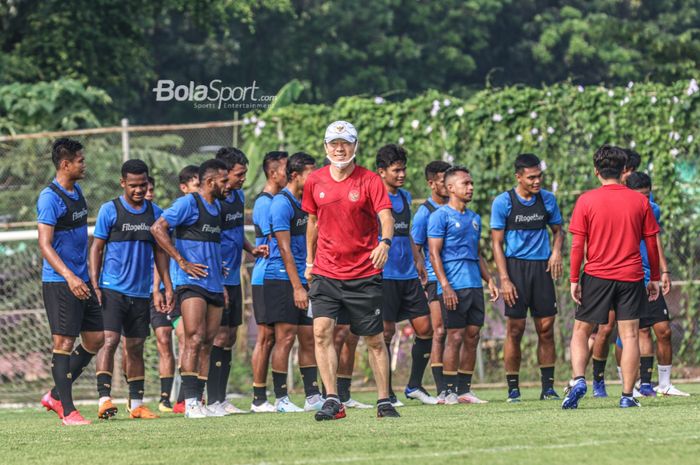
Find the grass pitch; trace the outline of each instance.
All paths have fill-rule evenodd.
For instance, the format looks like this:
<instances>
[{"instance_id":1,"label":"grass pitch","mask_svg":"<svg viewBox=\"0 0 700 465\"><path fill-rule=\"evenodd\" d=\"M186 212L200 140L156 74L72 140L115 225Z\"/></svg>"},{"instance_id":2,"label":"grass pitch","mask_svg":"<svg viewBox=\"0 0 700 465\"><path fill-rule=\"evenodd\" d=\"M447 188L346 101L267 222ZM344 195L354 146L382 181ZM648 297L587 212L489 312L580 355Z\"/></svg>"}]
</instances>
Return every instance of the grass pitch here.
<instances>
[{"instance_id":1,"label":"grass pitch","mask_svg":"<svg viewBox=\"0 0 700 465\"><path fill-rule=\"evenodd\" d=\"M507 405L504 390L480 390L477 394L491 402L485 405L421 406L412 401L400 409L401 419L376 419L374 410L348 410L348 417L340 421L315 422L311 414L252 414L189 421L171 414L153 421L129 420L121 404L119 416L109 421L97 421L89 427L62 427L57 417L38 408L0 411L0 464L121 464L136 465L159 464L372 464L391 465L428 464L432 465L480 463L492 465L589 463L602 464L700 464L700 385L682 385L694 397L642 399L642 409L618 409L619 386L609 386L610 399L592 399L590 389L577 411L561 411L559 402L537 400L539 390L523 389L524 402ZM95 418L97 406L83 406L80 411L88 418ZM372 403L374 395L358 393L355 398ZM249 398L234 401L240 408L249 408ZM293 399L303 406L301 395Z\"/></svg>"}]
</instances>

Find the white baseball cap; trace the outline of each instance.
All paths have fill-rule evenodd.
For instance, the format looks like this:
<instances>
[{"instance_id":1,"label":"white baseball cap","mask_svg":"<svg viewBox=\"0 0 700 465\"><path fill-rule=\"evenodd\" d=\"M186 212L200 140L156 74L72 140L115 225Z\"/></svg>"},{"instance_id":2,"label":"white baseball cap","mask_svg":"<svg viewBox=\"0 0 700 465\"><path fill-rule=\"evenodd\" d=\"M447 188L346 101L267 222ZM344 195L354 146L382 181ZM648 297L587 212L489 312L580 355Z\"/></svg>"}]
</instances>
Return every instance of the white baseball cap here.
<instances>
[{"instance_id":1,"label":"white baseball cap","mask_svg":"<svg viewBox=\"0 0 700 465\"><path fill-rule=\"evenodd\" d=\"M332 123L327 127L324 138L325 143L328 143L333 140L340 139L344 140L353 144L357 142L358 138L357 130L355 128L350 122L340 120L342 121L336 121Z\"/></svg>"}]
</instances>

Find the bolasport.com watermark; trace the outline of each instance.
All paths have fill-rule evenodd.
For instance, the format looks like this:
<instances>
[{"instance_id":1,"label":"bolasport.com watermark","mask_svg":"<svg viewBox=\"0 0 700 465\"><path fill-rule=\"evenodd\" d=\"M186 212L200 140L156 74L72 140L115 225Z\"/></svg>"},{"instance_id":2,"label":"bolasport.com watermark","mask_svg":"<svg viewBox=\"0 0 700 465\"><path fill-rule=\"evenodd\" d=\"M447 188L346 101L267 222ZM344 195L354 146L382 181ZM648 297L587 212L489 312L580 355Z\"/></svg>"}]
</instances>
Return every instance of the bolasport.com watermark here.
<instances>
[{"instance_id":1,"label":"bolasport.com watermark","mask_svg":"<svg viewBox=\"0 0 700 465\"><path fill-rule=\"evenodd\" d=\"M156 86L152 89L158 102L167 102L171 101L182 102L192 102L195 109L265 109L275 100L275 95L261 95L260 89L254 80L250 86L227 86L219 79L214 79L206 85L190 81L186 84L179 84L171 80L163 79L157 81Z\"/></svg>"}]
</instances>

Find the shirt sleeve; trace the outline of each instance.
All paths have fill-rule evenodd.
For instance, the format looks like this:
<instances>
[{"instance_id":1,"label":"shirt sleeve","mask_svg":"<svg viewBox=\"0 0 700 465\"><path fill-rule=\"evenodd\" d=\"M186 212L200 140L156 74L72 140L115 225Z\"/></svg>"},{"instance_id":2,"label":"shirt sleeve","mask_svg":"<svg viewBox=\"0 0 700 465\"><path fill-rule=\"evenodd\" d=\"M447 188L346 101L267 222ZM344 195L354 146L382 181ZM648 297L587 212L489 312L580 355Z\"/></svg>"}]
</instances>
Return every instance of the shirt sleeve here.
<instances>
[{"instance_id":1,"label":"shirt sleeve","mask_svg":"<svg viewBox=\"0 0 700 465\"><path fill-rule=\"evenodd\" d=\"M383 210L392 208L392 204L385 186L378 174L371 173L372 175L367 186L368 194L375 213L378 213Z\"/></svg>"},{"instance_id":2,"label":"shirt sleeve","mask_svg":"<svg viewBox=\"0 0 700 465\"><path fill-rule=\"evenodd\" d=\"M116 210L112 201L110 201L103 204L100 208L97 216L94 233L94 237L105 240L109 239L110 232L112 227L116 221Z\"/></svg>"},{"instance_id":3,"label":"shirt sleeve","mask_svg":"<svg viewBox=\"0 0 700 465\"><path fill-rule=\"evenodd\" d=\"M491 229L501 230L505 229L508 215L510 214L511 206L509 194L505 193L497 196L493 201L492 206L490 220L490 225Z\"/></svg>"},{"instance_id":4,"label":"shirt sleeve","mask_svg":"<svg viewBox=\"0 0 700 465\"><path fill-rule=\"evenodd\" d=\"M445 215L439 210L431 215L429 219L427 232L428 238L445 238L446 234L446 226Z\"/></svg>"},{"instance_id":5,"label":"shirt sleeve","mask_svg":"<svg viewBox=\"0 0 700 465\"><path fill-rule=\"evenodd\" d=\"M429 217L427 208L423 206L420 206L417 211L412 221L411 234L415 243L418 245L424 245L427 240L427 235L428 219Z\"/></svg>"},{"instance_id":6,"label":"shirt sleeve","mask_svg":"<svg viewBox=\"0 0 700 465\"><path fill-rule=\"evenodd\" d=\"M272 230L271 232L286 231L290 231L290 223L291 219L294 215L293 209L288 200L283 196L277 196L273 199L270 210Z\"/></svg>"},{"instance_id":7,"label":"shirt sleeve","mask_svg":"<svg viewBox=\"0 0 700 465\"><path fill-rule=\"evenodd\" d=\"M644 238L645 237L653 236L659 233L659 225L649 202L646 198L644 204L645 208L645 212L643 228L642 234Z\"/></svg>"},{"instance_id":8,"label":"shirt sleeve","mask_svg":"<svg viewBox=\"0 0 700 465\"><path fill-rule=\"evenodd\" d=\"M158 205L154 204L151 205L153 205L154 215L154 219L157 220L162 215L163 211Z\"/></svg>"},{"instance_id":9,"label":"shirt sleeve","mask_svg":"<svg viewBox=\"0 0 700 465\"><path fill-rule=\"evenodd\" d=\"M174 228L181 225L185 226L193 224L198 220L198 211L194 197L190 193L188 195L178 198L171 207L162 212L162 216L167 222L170 227Z\"/></svg>"},{"instance_id":10,"label":"shirt sleeve","mask_svg":"<svg viewBox=\"0 0 700 465\"><path fill-rule=\"evenodd\" d=\"M585 199L584 197L579 197L574 208L569 226L569 232L575 234L586 235L588 231L588 219L586 213L587 211Z\"/></svg>"},{"instance_id":11,"label":"shirt sleeve","mask_svg":"<svg viewBox=\"0 0 700 465\"><path fill-rule=\"evenodd\" d=\"M302 199L302 210L312 215L316 215L317 211L317 205L314 198L314 186L315 184L313 178L307 179L307 181L304 186L303 194Z\"/></svg>"},{"instance_id":12,"label":"shirt sleeve","mask_svg":"<svg viewBox=\"0 0 700 465\"><path fill-rule=\"evenodd\" d=\"M543 199L545 204L545 208L549 215L548 225L557 225L562 224L563 220L561 214L556 198L551 192L543 192Z\"/></svg>"},{"instance_id":13,"label":"shirt sleeve","mask_svg":"<svg viewBox=\"0 0 700 465\"><path fill-rule=\"evenodd\" d=\"M55 226L59 218L66 213L67 209L60 197L48 188L47 188L41 192L37 202L37 223L46 224L51 226Z\"/></svg>"}]
</instances>

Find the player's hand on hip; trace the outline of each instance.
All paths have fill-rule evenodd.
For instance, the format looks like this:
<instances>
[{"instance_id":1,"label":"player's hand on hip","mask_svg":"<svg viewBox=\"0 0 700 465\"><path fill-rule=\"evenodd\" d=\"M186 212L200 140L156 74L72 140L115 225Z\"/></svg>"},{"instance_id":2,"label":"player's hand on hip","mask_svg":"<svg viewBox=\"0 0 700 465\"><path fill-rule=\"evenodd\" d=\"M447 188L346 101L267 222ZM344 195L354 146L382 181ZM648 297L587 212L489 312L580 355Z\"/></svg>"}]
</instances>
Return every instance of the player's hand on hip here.
<instances>
[{"instance_id":1,"label":"player's hand on hip","mask_svg":"<svg viewBox=\"0 0 700 465\"><path fill-rule=\"evenodd\" d=\"M457 307L458 301L458 297L455 291L450 287L452 286L448 285L443 287L443 298L444 304L448 311L454 311Z\"/></svg>"},{"instance_id":2,"label":"player's hand on hip","mask_svg":"<svg viewBox=\"0 0 700 465\"><path fill-rule=\"evenodd\" d=\"M656 281L651 280L647 285L648 300L650 301L654 301L658 299L659 295L659 283Z\"/></svg>"},{"instance_id":3,"label":"player's hand on hip","mask_svg":"<svg viewBox=\"0 0 700 465\"><path fill-rule=\"evenodd\" d=\"M581 305L581 298L582 294L581 289L579 283L571 283L570 286L570 293L573 300L576 304Z\"/></svg>"},{"instance_id":4,"label":"player's hand on hip","mask_svg":"<svg viewBox=\"0 0 700 465\"><path fill-rule=\"evenodd\" d=\"M72 273L66 280L70 290L78 299L83 300L87 300L90 296L90 290L86 283L81 279Z\"/></svg>"},{"instance_id":5,"label":"player's hand on hip","mask_svg":"<svg viewBox=\"0 0 700 465\"><path fill-rule=\"evenodd\" d=\"M373 249L370 255L370 258L375 269L383 269L384 265L385 265L388 258L388 252L390 247L384 242L380 242L378 246Z\"/></svg>"},{"instance_id":6,"label":"player's hand on hip","mask_svg":"<svg viewBox=\"0 0 700 465\"><path fill-rule=\"evenodd\" d=\"M495 302L499 297L499 290L495 283L493 279L489 279L488 283L487 283L490 295L490 300L491 302Z\"/></svg>"},{"instance_id":7,"label":"player's hand on hip","mask_svg":"<svg viewBox=\"0 0 700 465\"><path fill-rule=\"evenodd\" d=\"M551 273L552 278L555 280L559 279L563 275L563 271L562 258L560 253L553 252L549 258L546 271Z\"/></svg>"},{"instance_id":8,"label":"player's hand on hip","mask_svg":"<svg viewBox=\"0 0 700 465\"><path fill-rule=\"evenodd\" d=\"M202 264L194 263L189 262L183 259L179 264L180 268L184 271L189 275L196 278L204 277L208 277L208 266Z\"/></svg>"},{"instance_id":9,"label":"player's hand on hip","mask_svg":"<svg viewBox=\"0 0 700 465\"><path fill-rule=\"evenodd\" d=\"M500 292L503 297L505 303L510 307L514 306L518 297L516 288L512 282L509 278L501 278L501 290Z\"/></svg>"},{"instance_id":10,"label":"player's hand on hip","mask_svg":"<svg viewBox=\"0 0 700 465\"><path fill-rule=\"evenodd\" d=\"M305 310L308 306L308 294L305 288L303 286L295 288L293 292L294 303L297 308L301 310Z\"/></svg>"}]
</instances>

